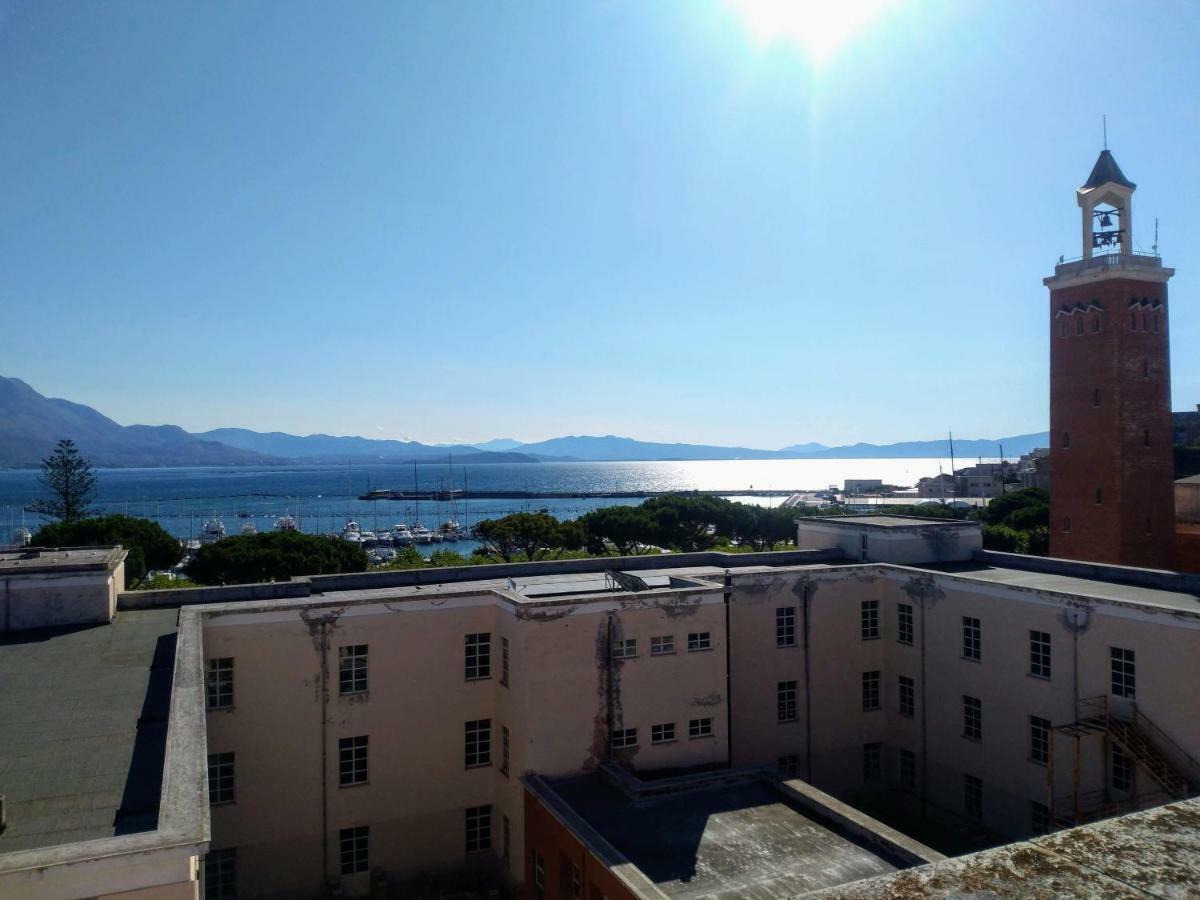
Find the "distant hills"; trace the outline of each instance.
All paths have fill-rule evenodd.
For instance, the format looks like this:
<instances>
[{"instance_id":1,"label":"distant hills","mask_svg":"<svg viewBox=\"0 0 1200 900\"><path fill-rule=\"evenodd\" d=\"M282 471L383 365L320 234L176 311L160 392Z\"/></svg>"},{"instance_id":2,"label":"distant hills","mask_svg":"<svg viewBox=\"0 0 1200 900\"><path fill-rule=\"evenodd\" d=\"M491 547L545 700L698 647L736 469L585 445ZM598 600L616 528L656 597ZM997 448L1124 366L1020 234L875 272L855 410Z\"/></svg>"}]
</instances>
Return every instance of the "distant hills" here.
<instances>
[{"instance_id":1,"label":"distant hills","mask_svg":"<svg viewBox=\"0 0 1200 900\"><path fill-rule=\"evenodd\" d=\"M883 445L864 443L831 447L818 443L797 444L775 451L739 447L645 442L623 437L607 436L571 436L524 444L504 439L503 443L521 451L552 458L568 458L587 461L652 460L697 460L823 458L913 458L950 457L949 439L901 442ZM1005 456L1011 457L1026 453L1035 448L1048 446L1048 432L1041 432L993 439L954 440L954 456L964 460L979 456L998 457L1002 444ZM490 441L475 447L494 446L497 441Z\"/></svg>"},{"instance_id":2,"label":"distant hills","mask_svg":"<svg viewBox=\"0 0 1200 900\"><path fill-rule=\"evenodd\" d=\"M109 467L283 465L299 463L384 462L442 462L451 454L458 463L526 463L551 460L610 461L949 457L948 440L912 441L880 445L864 443L832 447L813 442L797 444L777 450L697 444L647 442L620 436L565 436L529 444L504 437L472 445L439 446L416 442L318 434L300 436L277 432L265 433L226 427L192 435L177 426L121 425L89 407L62 399L47 398L19 379L0 376L0 468L36 467L61 438L72 438L94 465ZM955 440L955 456L965 461L978 456L997 456L1002 443L1006 456L1015 456L1048 444L1048 434L1042 432L987 440Z\"/></svg>"}]
</instances>

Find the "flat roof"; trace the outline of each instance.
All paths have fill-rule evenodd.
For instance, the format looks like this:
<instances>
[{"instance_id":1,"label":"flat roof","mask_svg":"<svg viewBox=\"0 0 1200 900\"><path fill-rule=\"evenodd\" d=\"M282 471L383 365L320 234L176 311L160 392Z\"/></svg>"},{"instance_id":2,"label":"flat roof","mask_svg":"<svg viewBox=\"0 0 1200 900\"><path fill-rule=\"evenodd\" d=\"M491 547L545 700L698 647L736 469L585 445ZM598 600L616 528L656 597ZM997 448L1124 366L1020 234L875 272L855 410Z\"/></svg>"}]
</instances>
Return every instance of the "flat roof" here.
<instances>
[{"instance_id":1,"label":"flat roof","mask_svg":"<svg viewBox=\"0 0 1200 900\"><path fill-rule=\"evenodd\" d=\"M914 567L977 580L1032 590L1057 592L1109 602L1137 605L1200 615L1200 597L1195 594L1029 570L991 566L983 563L947 563L922 565Z\"/></svg>"},{"instance_id":2,"label":"flat roof","mask_svg":"<svg viewBox=\"0 0 1200 900\"><path fill-rule=\"evenodd\" d=\"M107 547L53 548L26 547L14 550L0 550L0 575L19 572L25 574L41 571L92 569L113 569L126 555L120 546Z\"/></svg>"},{"instance_id":3,"label":"flat roof","mask_svg":"<svg viewBox=\"0 0 1200 900\"><path fill-rule=\"evenodd\" d=\"M5 793L8 827L0 837L0 854L152 830L157 824L175 653L177 609L119 611L111 624L53 628L0 634L0 792Z\"/></svg>"},{"instance_id":4,"label":"flat roof","mask_svg":"<svg viewBox=\"0 0 1200 900\"><path fill-rule=\"evenodd\" d=\"M555 781L550 787L582 818L669 897L762 900L796 895L895 871L901 866L812 814L803 811L772 783L762 780L670 793L634 802L601 775L593 774Z\"/></svg>"},{"instance_id":5,"label":"flat roof","mask_svg":"<svg viewBox=\"0 0 1200 900\"><path fill-rule=\"evenodd\" d=\"M892 515L871 515L801 517L797 519L797 523L816 522L841 526L886 528L895 529L934 526L979 528L979 522L972 520L935 517Z\"/></svg>"},{"instance_id":6,"label":"flat roof","mask_svg":"<svg viewBox=\"0 0 1200 900\"><path fill-rule=\"evenodd\" d=\"M1188 800L964 856L820 892L819 898L872 898L964 896L979 897L1031 896L1072 898L1109 897L1176 897L1193 896L1200 881L1200 800Z\"/></svg>"}]
</instances>

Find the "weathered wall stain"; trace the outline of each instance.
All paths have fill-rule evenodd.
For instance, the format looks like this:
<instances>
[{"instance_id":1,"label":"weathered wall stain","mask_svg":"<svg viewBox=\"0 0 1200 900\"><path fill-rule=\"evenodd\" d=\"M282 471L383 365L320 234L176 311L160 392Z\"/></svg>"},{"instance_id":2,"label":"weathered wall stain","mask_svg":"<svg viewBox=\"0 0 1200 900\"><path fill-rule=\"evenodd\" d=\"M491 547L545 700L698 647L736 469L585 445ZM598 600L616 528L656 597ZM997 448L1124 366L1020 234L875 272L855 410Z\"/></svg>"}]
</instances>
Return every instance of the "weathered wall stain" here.
<instances>
[{"instance_id":1,"label":"weathered wall stain","mask_svg":"<svg viewBox=\"0 0 1200 900\"><path fill-rule=\"evenodd\" d=\"M945 592L938 585L932 573L923 573L907 580L903 586L904 593L911 599L920 604L934 605L940 600L945 598Z\"/></svg>"},{"instance_id":2,"label":"weathered wall stain","mask_svg":"<svg viewBox=\"0 0 1200 900\"><path fill-rule=\"evenodd\" d=\"M518 620L538 623L553 622L570 616L575 610L576 606L565 606L545 608L531 608L519 605L515 610L514 615Z\"/></svg>"},{"instance_id":3,"label":"weathered wall stain","mask_svg":"<svg viewBox=\"0 0 1200 900\"><path fill-rule=\"evenodd\" d=\"M723 699L722 695L718 692L714 691L707 695L693 698L691 702L691 706L704 707L711 707L719 705Z\"/></svg>"}]
</instances>

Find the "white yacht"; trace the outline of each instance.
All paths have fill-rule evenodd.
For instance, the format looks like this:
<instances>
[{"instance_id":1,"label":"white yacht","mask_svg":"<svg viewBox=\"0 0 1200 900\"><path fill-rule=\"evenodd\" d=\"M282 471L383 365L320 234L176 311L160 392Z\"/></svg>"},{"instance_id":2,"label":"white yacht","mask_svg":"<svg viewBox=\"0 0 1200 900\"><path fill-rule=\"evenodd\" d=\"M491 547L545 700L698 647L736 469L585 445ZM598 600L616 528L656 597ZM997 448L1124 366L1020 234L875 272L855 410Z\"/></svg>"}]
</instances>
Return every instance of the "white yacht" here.
<instances>
[{"instance_id":1,"label":"white yacht","mask_svg":"<svg viewBox=\"0 0 1200 900\"><path fill-rule=\"evenodd\" d=\"M411 528L411 533L414 542L418 544L428 544L432 542L433 538L433 534L423 525L419 523L415 523Z\"/></svg>"},{"instance_id":2,"label":"white yacht","mask_svg":"<svg viewBox=\"0 0 1200 900\"><path fill-rule=\"evenodd\" d=\"M202 529L201 534L199 539L201 544L210 544L222 539L226 536L226 529L222 520L214 513L205 523Z\"/></svg>"},{"instance_id":3,"label":"white yacht","mask_svg":"<svg viewBox=\"0 0 1200 900\"><path fill-rule=\"evenodd\" d=\"M444 540L451 542L458 542L463 536L461 525L456 519L452 518L443 523L440 530L443 536Z\"/></svg>"},{"instance_id":4,"label":"white yacht","mask_svg":"<svg viewBox=\"0 0 1200 900\"><path fill-rule=\"evenodd\" d=\"M393 526L391 533L392 542L396 545L401 546L409 546L415 541L412 533L406 524L401 523Z\"/></svg>"},{"instance_id":5,"label":"white yacht","mask_svg":"<svg viewBox=\"0 0 1200 900\"><path fill-rule=\"evenodd\" d=\"M27 546L31 543L32 535L29 529L23 526L19 526L13 533L13 544L19 547Z\"/></svg>"},{"instance_id":6,"label":"white yacht","mask_svg":"<svg viewBox=\"0 0 1200 900\"><path fill-rule=\"evenodd\" d=\"M246 522L241 526L240 533L243 535L254 535L258 533L257 526L252 522Z\"/></svg>"},{"instance_id":7,"label":"white yacht","mask_svg":"<svg viewBox=\"0 0 1200 900\"><path fill-rule=\"evenodd\" d=\"M362 536L360 526L355 522L351 520L346 523L341 534L342 539L354 543L362 543Z\"/></svg>"},{"instance_id":8,"label":"white yacht","mask_svg":"<svg viewBox=\"0 0 1200 900\"><path fill-rule=\"evenodd\" d=\"M277 518L273 526L276 531L299 531L298 526L295 520L289 515L286 512L284 516Z\"/></svg>"}]
</instances>

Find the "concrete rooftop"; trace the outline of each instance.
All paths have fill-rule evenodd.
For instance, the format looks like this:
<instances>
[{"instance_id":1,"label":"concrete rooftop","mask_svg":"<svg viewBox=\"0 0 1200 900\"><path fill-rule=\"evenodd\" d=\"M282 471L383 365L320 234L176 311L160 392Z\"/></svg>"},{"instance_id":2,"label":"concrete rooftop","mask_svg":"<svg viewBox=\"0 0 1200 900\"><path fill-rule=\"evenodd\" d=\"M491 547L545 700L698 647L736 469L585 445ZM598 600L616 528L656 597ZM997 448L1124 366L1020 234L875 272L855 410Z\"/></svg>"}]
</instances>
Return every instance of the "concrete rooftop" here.
<instances>
[{"instance_id":1,"label":"concrete rooftop","mask_svg":"<svg viewBox=\"0 0 1200 900\"><path fill-rule=\"evenodd\" d=\"M590 826L669 897L716 900L764 900L795 895L895 871L900 865L837 830L832 821L826 822L792 804L782 791L764 780L664 795L635 803L597 774L555 781L552 789Z\"/></svg>"},{"instance_id":2,"label":"concrete rooftop","mask_svg":"<svg viewBox=\"0 0 1200 900\"><path fill-rule=\"evenodd\" d=\"M1200 896L1200 799L1176 803L1017 843L823 891L818 898L900 898L954 897L1135 898L1179 898Z\"/></svg>"},{"instance_id":3,"label":"concrete rooftop","mask_svg":"<svg viewBox=\"0 0 1200 900\"><path fill-rule=\"evenodd\" d=\"M1108 602L1114 602L1200 615L1200 597L1195 594L1023 569L990 566L982 563L949 563L925 565L918 567L971 579L1036 591L1056 592Z\"/></svg>"},{"instance_id":4,"label":"concrete rooftop","mask_svg":"<svg viewBox=\"0 0 1200 900\"><path fill-rule=\"evenodd\" d=\"M0 793L5 793L9 828L0 836L0 854L155 829L157 819L175 650L177 609L120 611L110 625L31 630L0 635Z\"/></svg>"},{"instance_id":5,"label":"concrete rooftop","mask_svg":"<svg viewBox=\"0 0 1200 900\"><path fill-rule=\"evenodd\" d=\"M932 525L953 528L979 528L979 523L973 520L899 515L882 515L875 515L802 517L797 519L798 523L813 522L830 525L860 528L864 526L878 528L894 529L915 528L925 528Z\"/></svg>"},{"instance_id":6,"label":"concrete rooftop","mask_svg":"<svg viewBox=\"0 0 1200 900\"><path fill-rule=\"evenodd\" d=\"M0 574L29 574L41 571L62 571L82 569L110 569L115 567L123 557L120 546L110 547L61 548L53 549L30 547L14 550L0 550Z\"/></svg>"}]
</instances>

